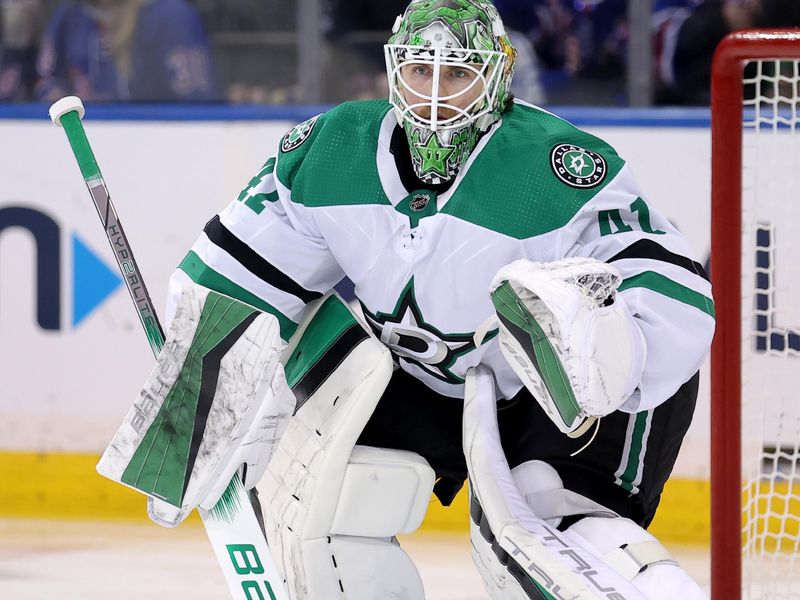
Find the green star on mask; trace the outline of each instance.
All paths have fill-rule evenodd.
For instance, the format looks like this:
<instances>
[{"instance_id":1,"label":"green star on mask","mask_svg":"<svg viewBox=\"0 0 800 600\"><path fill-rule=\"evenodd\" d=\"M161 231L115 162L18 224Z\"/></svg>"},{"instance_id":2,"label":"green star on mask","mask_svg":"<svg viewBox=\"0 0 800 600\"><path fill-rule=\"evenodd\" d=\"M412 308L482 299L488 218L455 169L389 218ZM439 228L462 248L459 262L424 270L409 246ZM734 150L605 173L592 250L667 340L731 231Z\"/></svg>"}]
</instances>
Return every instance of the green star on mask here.
<instances>
[{"instance_id":1,"label":"green star on mask","mask_svg":"<svg viewBox=\"0 0 800 600\"><path fill-rule=\"evenodd\" d=\"M438 138L436 134L431 134L425 144L415 144L416 153L422 160L421 172L426 173L431 171L435 172L443 177L447 176L447 169L446 164L448 159L455 149L453 146L442 146L439 142Z\"/></svg>"}]
</instances>

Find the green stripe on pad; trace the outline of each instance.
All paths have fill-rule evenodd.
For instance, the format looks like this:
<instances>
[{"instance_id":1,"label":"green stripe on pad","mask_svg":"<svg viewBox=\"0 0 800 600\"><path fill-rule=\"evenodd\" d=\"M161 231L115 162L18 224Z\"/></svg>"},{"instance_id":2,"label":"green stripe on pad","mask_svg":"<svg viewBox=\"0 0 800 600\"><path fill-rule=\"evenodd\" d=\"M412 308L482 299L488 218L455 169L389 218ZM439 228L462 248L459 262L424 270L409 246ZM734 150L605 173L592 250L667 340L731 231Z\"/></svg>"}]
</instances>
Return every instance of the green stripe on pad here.
<instances>
[{"instance_id":1,"label":"green stripe on pad","mask_svg":"<svg viewBox=\"0 0 800 600\"><path fill-rule=\"evenodd\" d=\"M538 591L542 596L546 600L560 600L551 594L548 590L529 575L530 579L536 587Z\"/></svg>"},{"instance_id":2,"label":"green stripe on pad","mask_svg":"<svg viewBox=\"0 0 800 600\"><path fill-rule=\"evenodd\" d=\"M134 453L121 478L123 482L150 495L160 498L175 506L180 506L184 495L187 470L190 461L191 445L198 420L204 425L208 415L198 415L204 358L249 317L257 312L254 308L212 291L207 296L187 355L176 380L167 394L159 411Z\"/></svg>"},{"instance_id":3,"label":"green stripe on pad","mask_svg":"<svg viewBox=\"0 0 800 600\"><path fill-rule=\"evenodd\" d=\"M282 339L287 342L299 326L277 309L259 297L240 286L205 264L196 253L190 251L179 266L194 282L198 284L239 300L263 311L274 315L278 320Z\"/></svg>"},{"instance_id":4,"label":"green stripe on pad","mask_svg":"<svg viewBox=\"0 0 800 600\"><path fill-rule=\"evenodd\" d=\"M350 311L336 295L327 298L314 316L312 322L305 331L285 365L285 374L289 387L293 388L317 362L344 332L357 322Z\"/></svg>"},{"instance_id":5,"label":"green stripe on pad","mask_svg":"<svg viewBox=\"0 0 800 600\"><path fill-rule=\"evenodd\" d=\"M499 315L506 319L529 335L534 355L529 357L546 386L556 407L567 425L571 425L579 415L580 408L576 400L564 368L556 352L541 327L527 309L511 286L509 282L505 282L491 294L492 301Z\"/></svg>"},{"instance_id":6,"label":"green stripe on pad","mask_svg":"<svg viewBox=\"0 0 800 600\"><path fill-rule=\"evenodd\" d=\"M619 287L619 292L634 288L645 288L696 308L715 318L715 309L713 300L658 273L647 271L624 280Z\"/></svg>"}]
</instances>

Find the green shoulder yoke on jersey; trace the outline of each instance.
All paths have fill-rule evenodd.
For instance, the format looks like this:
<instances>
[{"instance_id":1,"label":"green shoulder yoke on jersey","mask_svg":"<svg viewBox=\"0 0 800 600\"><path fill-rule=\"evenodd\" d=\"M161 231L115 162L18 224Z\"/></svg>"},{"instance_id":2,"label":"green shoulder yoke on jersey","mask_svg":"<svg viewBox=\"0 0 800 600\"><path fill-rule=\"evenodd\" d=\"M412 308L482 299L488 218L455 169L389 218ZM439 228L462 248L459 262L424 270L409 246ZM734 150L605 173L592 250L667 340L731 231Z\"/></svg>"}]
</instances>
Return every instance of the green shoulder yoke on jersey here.
<instances>
[{"instance_id":1,"label":"green shoulder yoke on jersey","mask_svg":"<svg viewBox=\"0 0 800 600\"><path fill-rule=\"evenodd\" d=\"M292 201L311 207L364 204L390 204L379 180L376 157L380 128L384 118L391 109L391 105L383 100L345 102L317 118L313 123L309 121L299 125L283 138L280 146L276 174L279 181L291 191Z\"/></svg>"},{"instance_id":2,"label":"green shoulder yoke on jersey","mask_svg":"<svg viewBox=\"0 0 800 600\"><path fill-rule=\"evenodd\" d=\"M550 113L524 104L516 103L511 111L503 115L502 124L477 157L451 199L441 212L518 239L526 239L562 228L618 174L625 164L610 145Z\"/></svg>"}]
</instances>

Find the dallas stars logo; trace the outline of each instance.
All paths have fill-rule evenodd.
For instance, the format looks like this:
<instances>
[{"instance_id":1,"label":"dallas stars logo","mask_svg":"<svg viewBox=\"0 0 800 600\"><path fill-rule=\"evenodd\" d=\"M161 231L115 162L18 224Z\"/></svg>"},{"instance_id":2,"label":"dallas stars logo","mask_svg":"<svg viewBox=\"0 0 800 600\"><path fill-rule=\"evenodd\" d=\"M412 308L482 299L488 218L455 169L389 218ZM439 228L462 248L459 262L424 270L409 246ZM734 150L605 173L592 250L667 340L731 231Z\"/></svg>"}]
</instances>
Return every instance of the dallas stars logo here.
<instances>
[{"instance_id":1,"label":"dallas stars logo","mask_svg":"<svg viewBox=\"0 0 800 600\"><path fill-rule=\"evenodd\" d=\"M307 140L311 134L317 121L321 115L318 115L297 125L288 133L284 137L281 144L281 150L284 152L289 152L297 148Z\"/></svg>"},{"instance_id":2,"label":"dallas stars logo","mask_svg":"<svg viewBox=\"0 0 800 600\"><path fill-rule=\"evenodd\" d=\"M427 173L432 172L444 177L448 175L447 161L456 149L452 146L442 146L436 134L433 132L425 143L413 143L415 153L421 161L421 173Z\"/></svg>"},{"instance_id":3,"label":"dallas stars logo","mask_svg":"<svg viewBox=\"0 0 800 600\"><path fill-rule=\"evenodd\" d=\"M597 186L605 179L607 172L607 165L605 159L599 154L571 144L559 144L551 151L551 165L554 172L559 179L571 187L580 188L591 188Z\"/></svg>"},{"instance_id":4,"label":"dallas stars logo","mask_svg":"<svg viewBox=\"0 0 800 600\"><path fill-rule=\"evenodd\" d=\"M404 288L392 314L372 313L361 303L363 311L369 325L378 338L389 347L397 362L404 361L416 365L437 379L453 384L464 384L464 379L453 373L452 368L459 358L475 349L473 337L474 333L445 334L426 322L415 299L413 277ZM496 329L488 338L497 333Z\"/></svg>"}]
</instances>

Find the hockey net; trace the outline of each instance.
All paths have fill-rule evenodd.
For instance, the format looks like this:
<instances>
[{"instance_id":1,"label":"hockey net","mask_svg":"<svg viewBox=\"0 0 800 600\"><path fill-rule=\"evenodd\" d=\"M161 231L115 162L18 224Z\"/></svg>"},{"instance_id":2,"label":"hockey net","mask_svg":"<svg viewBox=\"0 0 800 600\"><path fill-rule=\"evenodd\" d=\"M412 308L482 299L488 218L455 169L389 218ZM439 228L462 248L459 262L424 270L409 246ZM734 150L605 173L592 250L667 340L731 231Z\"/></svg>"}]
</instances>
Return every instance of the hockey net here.
<instances>
[{"instance_id":1,"label":"hockey net","mask_svg":"<svg viewBox=\"0 0 800 600\"><path fill-rule=\"evenodd\" d=\"M712 272L717 311L717 332L712 352L712 593L714 600L800 598L800 350L800 32L749 31L731 35L722 42L715 57L712 81Z\"/></svg>"}]
</instances>

